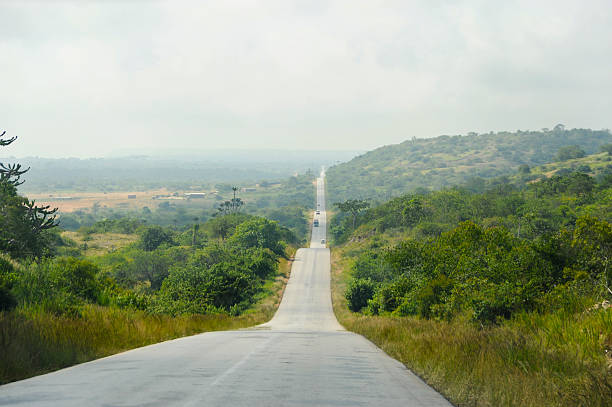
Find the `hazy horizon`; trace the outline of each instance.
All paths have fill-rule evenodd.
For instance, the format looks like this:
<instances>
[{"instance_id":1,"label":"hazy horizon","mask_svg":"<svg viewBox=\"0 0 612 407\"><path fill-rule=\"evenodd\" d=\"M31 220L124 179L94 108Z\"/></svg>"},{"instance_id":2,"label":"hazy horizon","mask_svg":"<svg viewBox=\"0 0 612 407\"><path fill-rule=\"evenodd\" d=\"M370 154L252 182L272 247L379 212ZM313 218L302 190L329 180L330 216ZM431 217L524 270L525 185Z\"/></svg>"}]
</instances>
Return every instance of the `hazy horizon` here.
<instances>
[{"instance_id":1,"label":"hazy horizon","mask_svg":"<svg viewBox=\"0 0 612 407\"><path fill-rule=\"evenodd\" d=\"M610 128L612 105L612 4L608 1L508 1L503 3L478 0L452 2L432 1L240 1L236 2L156 1L103 2L99 1L0 1L0 52L0 89L0 129L20 140L0 151L1 156L76 157L117 157L117 152L200 150L363 151L409 139L473 132L536 130L563 122L568 128Z\"/></svg>"}]
</instances>

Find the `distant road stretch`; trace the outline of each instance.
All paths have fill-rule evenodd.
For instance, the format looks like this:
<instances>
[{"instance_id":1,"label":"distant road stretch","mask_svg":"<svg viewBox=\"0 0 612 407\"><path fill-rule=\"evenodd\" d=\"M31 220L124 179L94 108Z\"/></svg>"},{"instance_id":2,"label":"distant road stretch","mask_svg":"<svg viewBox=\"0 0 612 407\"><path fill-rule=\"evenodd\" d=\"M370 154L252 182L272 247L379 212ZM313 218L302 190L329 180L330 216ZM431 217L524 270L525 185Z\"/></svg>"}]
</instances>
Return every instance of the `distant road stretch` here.
<instances>
[{"instance_id":1,"label":"distant road stretch","mask_svg":"<svg viewBox=\"0 0 612 407\"><path fill-rule=\"evenodd\" d=\"M404 367L361 336L344 330L338 323L333 313L330 292L330 253L326 246L326 219L323 174L317 181L317 194L319 226L313 228L310 248L298 250L287 287L278 311L270 322L251 329L199 334L137 349L33 378L0 386L0 406L166 406L403 406L452 406L449 402Z\"/></svg>"}]
</instances>

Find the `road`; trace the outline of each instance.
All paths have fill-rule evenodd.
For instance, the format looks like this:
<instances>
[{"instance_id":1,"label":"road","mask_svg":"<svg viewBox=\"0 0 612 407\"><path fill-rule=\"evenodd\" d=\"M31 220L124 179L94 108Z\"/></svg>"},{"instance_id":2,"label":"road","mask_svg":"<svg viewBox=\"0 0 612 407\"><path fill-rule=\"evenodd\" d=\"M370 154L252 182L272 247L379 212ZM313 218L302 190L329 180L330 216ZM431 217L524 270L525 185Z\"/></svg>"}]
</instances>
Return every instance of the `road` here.
<instances>
[{"instance_id":1,"label":"road","mask_svg":"<svg viewBox=\"0 0 612 407\"><path fill-rule=\"evenodd\" d=\"M148 346L0 387L0 405L33 406L253 406L452 406L449 402L404 367L361 336L344 330L337 321L332 310L330 290L330 253L320 239L327 239L323 177L317 180L320 227L313 227L311 247L298 250L292 268L292 273L277 313L268 323L246 330L205 333Z\"/></svg>"}]
</instances>

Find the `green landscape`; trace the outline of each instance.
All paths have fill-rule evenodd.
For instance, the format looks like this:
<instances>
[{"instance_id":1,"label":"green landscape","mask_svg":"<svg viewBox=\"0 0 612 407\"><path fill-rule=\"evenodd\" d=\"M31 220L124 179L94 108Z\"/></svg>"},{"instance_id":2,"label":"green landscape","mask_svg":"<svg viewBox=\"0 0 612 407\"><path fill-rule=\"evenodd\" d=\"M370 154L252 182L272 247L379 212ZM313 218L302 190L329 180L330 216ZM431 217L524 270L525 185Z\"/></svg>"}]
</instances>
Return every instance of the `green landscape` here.
<instances>
[{"instance_id":1,"label":"green landscape","mask_svg":"<svg viewBox=\"0 0 612 407\"><path fill-rule=\"evenodd\" d=\"M1 0L0 5L0 367L0 407L156 406L259 407L612 407L612 0L404 1L289 0L207 1L41 1Z\"/></svg>"},{"instance_id":2,"label":"green landscape","mask_svg":"<svg viewBox=\"0 0 612 407\"><path fill-rule=\"evenodd\" d=\"M609 406L612 399L612 285L612 147L608 131L577 148L574 131L566 131L567 138L556 137L562 144L549 162L531 169L526 163L502 177L469 179L463 184L434 191L420 187L380 204L354 199L339 203L329 229L333 239L333 297L337 317L346 328L364 335L413 370L458 405L473 406L575 406ZM344 165L353 168L351 161L328 172L330 190L344 179ZM483 136L482 144L497 142L492 136ZM368 170L362 170L358 179L371 179ZM361 190L369 184L350 183ZM428 142L435 150L437 138ZM593 140L605 142L595 148ZM404 185L413 185L411 180L402 181ZM585 150L602 152L587 155ZM478 135L470 139L478 144Z\"/></svg>"},{"instance_id":3,"label":"green landscape","mask_svg":"<svg viewBox=\"0 0 612 407\"><path fill-rule=\"evenodd\" d=\"M599 153L602 145L612 143L612 136L608 130L567 129L561 123L552 128L539 131L494 132L483 134L470 133L463 136L441 136L427 139L413 138L398 144L381 147L357 157L348 162L331 167L327 172L329 198L332 203L349 199L366 199L379 202L421 189L433 190L514 174L520 166L537 166L555 161L560 148L578 146L583 155Z\"/></svg>"},{"instance_id":4,"label":"green landscape","mask_svg":"<svg viewBox=\"0 0 612 407\"><path fill-rule=\"evenodd\" d=\"M521 133L486 135L411 141L399 146L425 145L429 153L419 152L419 163L460 146L456 167L464 170L438 173L422 168L419 176L405 174L418 153L410 153L390 175L390 158L371 159L382 153L397 154L393 145L328 169L327 190L334 208L329 233L332 244L332 296L337 317L346 328L365 336L426 380L459 406L609 405L612 395L612 271L609 264L612 253L612 141L609 131L567 130L558 127L547 133L552 145L541 144L534 154L499 161L499 151L533 151ZM307 243L309 223L315 200L312 171L274 183L263 181L248 194L228 184L218 190L228 199L216 199L207 207L198 202L160 204L153 212L109 207L60 214L49 206L41 206L16 192L27 174L17 163L2 167L0 287L0 345L4 356L0 371L0 383L9 382L148 344L202 332L246 327L269 321L278 306L296 248ZM484 156L474 146L506 146ZM378 186L373 179L383 175L386 183ZM4 137L4 147L16 140Z\"/></svg>"},{"instance_id":5,"label":"green landscape","mask_svg":"<svg viewBox=\"0 0 612 407\"><path fill-rule=\"evenodd\" d=\"M75 232L63 231L54 209L38 205L16 192L26 172L16 163L2 168L0 186L0 348L3 357L0 366L0 383L17 380L144 345L205 331L242 328L264 322L272 316L279 302L289 274L291 256L306 237L306 220L302 208L278 210L275 217L291 225L291 229L267 218L243 213L243 203L238 197L224 202L209 220L181 227L169 227L152 224L151 218L118 217L96 221L90 226L82 226ZM3 138L1 142L5 147L16 139ZM312 187L309 181L305 196L312 196Z\"/></svg>"}]
</instances>

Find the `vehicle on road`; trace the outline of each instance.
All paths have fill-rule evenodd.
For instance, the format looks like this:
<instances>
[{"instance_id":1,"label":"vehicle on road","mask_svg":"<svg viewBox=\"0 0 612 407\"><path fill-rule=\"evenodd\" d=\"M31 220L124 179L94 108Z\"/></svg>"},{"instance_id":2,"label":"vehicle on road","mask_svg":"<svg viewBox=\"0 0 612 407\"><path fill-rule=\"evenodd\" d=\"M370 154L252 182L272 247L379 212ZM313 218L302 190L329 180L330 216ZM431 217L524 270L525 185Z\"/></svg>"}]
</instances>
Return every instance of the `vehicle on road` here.
<instances>
[{"instance_id":1,"label":"vehicle on road","mask_svg":"<svg viewBox=\"0 0 612 407\"><path fill-rule=\"evenodd\" d=\"M314 227L318 227L319 225L319 220L317 219L315 219L313 223Z\"/></svg>"},{"instance_id":2,"label":"vehicle on road","mask_svg":"<svg viewBox=\"0 0 612 407\"><path fill-rule=\"evenodd\" d=\"M325 244L325 239L321 239L321 244Z\"/></svg>"},{"instance_id":3,"label":"vehicle on road","mask_svg":"<svg viewBox=\"0 0 612 407\"><path fill-rule=\"evenodd\" d=\"M316 213L316 215L320 215L320 210L317 210Z\"/></svg>"}]
</instances>

